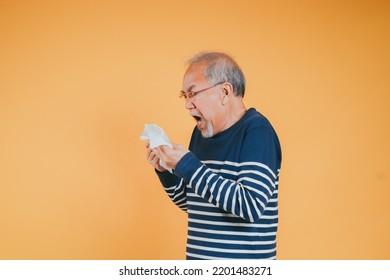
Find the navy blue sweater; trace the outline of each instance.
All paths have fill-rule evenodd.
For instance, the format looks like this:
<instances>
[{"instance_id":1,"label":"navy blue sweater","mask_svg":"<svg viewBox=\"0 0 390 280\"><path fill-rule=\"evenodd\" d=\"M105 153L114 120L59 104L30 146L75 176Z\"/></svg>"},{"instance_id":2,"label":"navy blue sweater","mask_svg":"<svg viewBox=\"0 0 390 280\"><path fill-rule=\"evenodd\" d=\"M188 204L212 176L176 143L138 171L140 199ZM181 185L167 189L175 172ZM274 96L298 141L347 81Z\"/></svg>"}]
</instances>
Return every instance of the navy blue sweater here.
<instances>
[{"instance_id":1,"label":"navy blue sweater","mask_svg":"<svg viewBox=\"0 0 390 280\"><path fill-rule=\"evenodd\" d=\"M177 164L174 174L157 172L167 194L177 206L188 213L188 233L186 259L276 259L276 236L278 224L278 183L281 160L281 150L278 138L269 121L252 107L236 124L224 131L210 138L203 138L196 127L193 132L189 147L190 152L185 155Z\"/></svg>"}]
</instances>

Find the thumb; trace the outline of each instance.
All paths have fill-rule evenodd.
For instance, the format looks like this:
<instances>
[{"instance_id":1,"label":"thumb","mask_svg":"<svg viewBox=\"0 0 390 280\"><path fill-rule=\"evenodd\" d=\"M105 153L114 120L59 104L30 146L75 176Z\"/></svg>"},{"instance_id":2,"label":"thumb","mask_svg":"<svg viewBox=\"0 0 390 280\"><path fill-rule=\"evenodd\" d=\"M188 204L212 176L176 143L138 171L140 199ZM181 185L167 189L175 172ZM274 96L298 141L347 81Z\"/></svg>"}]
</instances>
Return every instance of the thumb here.
<instances>
[{"instance_id":1,"label":"thumb","mask_svg":"<svg viewBox=\"0 0 390 280\"><path fill-rule=\"evenodd\" d=\"M162 146L158 146L157 149L158 149L163 153L165 153L172 149L172 148L167 145L160 145ZM173 144L173 149L175 146L175 144Z\"/></svg>"},{"instance_id":2,"label":"thumb","mask_svg":"<svg viewBox=\"0 0 390 280\"><path fill-rule=\"evenodd\" d=\"M173 145L173 149L183 150L186 149L183 145L179 144L171 144Z\"/></svg>"},{"instance_id":3,"label":"thumb","mask_svg":"<svg viewBox=\"0 0 390 280\"><path fill-rule=\"evenodd\" d=\"M163 158L161 157L165 157L166 149L166 147L164 146L159 146L155 148L156 154L157 152L158 157Z\"/></svg>"}]
</instances>

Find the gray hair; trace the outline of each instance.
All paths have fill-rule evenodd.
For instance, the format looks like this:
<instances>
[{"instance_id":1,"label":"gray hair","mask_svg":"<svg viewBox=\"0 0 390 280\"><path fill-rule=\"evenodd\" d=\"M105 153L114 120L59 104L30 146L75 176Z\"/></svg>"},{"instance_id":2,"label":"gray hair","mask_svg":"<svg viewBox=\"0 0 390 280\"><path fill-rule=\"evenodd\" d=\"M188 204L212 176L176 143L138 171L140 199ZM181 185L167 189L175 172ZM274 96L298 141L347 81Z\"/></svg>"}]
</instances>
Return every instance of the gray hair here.
<instances>
[{"instance_id":1,"label":"gray hair","mask_svg":"<svg viewBox=\"0 0 390 280\"><path fill-rule=\"evenodd\" d=\"M190 65L196 64L200 63L205 65L204 76L211 84L215 84L224 82L228 82L232 84L233 88L233 92L238 96L244 97L245 91L245 87L246 83L244 74L238 64L228 55L224 53L218 52L201 52L189 59L188 61Z\"/></svg>"}]
</instances>

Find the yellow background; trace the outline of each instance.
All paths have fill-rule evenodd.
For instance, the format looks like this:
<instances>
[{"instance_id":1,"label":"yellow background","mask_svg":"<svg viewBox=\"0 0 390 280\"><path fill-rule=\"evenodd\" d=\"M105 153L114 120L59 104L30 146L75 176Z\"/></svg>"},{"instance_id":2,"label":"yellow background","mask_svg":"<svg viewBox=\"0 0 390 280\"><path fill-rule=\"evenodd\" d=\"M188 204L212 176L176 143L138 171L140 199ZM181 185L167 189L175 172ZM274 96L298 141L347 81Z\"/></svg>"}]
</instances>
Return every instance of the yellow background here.
<instances>
[{"instance_id":1,"label":"yellow background","mask_svg":"<svg viewBox=\"0 0 390 280\"><path fill-rule=\"evenodd\" d=\"M170 202L145 158L144 144L139 138L145 123L155 123L163 127L172 141L187 146L194 123L178 98L186 58L201 50L219 50L231 54L241 65L247 78L246 106L255 107L269 118L278 132L283 147L283 162L280 183L280 226L278 234L278 259L390 259L390 167L389 57L390 5L388 1L249 1L208 0L184 1L175 0L153 1L4 1L0 3L0 259L181 259L185 258L186 215Z\"/></svg>"}]
</instances>

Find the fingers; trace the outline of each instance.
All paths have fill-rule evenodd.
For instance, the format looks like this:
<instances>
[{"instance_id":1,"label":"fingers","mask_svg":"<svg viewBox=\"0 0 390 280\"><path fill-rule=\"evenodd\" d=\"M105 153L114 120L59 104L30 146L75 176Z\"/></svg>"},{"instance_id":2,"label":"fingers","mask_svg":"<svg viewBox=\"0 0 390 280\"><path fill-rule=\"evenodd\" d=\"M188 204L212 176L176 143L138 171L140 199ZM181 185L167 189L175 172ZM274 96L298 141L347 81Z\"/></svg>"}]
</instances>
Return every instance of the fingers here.
<instances>
[{"instance_id":1,"label":"fingers","mask_svg":"<svg viewBox=\"0 0 390 280\"><path fill-rule=\"evenodd\" d=\"M148 148L147 153L147 160L151 163L156 162L158 159L158 157L154 150Z\"/></svg>"},{"instance_id":2,"label":"fingers","mask_svg":"<svg viewBox=\"0 0 390 280\"><path fill-rule=\"evenodd\" d=\"M161 146L159 146L154 149L156 154L159 158L163 158L166 157L167 154L171 148L167 146L163 145Z\"/></svg>"},{"instance_id":3,"label":"fingers","mask_svg":"<svg viewBox=\"0 0 390 280\"><path fill-rule=\"evenodd\" d=\"M161 147L160 145L160 147L156 147L153 151L153 152L156 156L157 157L160 159L164 160L165 156L165 154Z\"/></svg>"},{"instance_id":4,"label":"fingers","mask_svg":"<svg viewBox=\"0 0 390 280\"><path fill-rule=\"evenodd\" d=\"M148 142L146 146L147 155L147 159L150 163L156 155L155 154L152 149L149 148L150 145L149 144Z\"/></svg>"},{"instance_id":5,"label":"fingers","mask_svg":"<svg viewBox=\"0 0 390 280\"><path fill-rule=\"evenodd\" d=\"M149 144L147 144L146 147L147 152L146 153L146 157L148 162L156 169L161 172L167 171L165 169L165 168L160 165L160 158L161 158L159 154L160 154L158 150L156 149L157 148L151 149Z\"/></svg>"},{"instance_id":6,"label":"fingers","mask_svg":"<svg viewBox=\"0 0 390 280\"><path fill-rule=\"evenodd\" d=\"M165 153L169 147L164 145L162 145L155 148L158 152L160 152Z\"/></svg>"}]
</instances>

